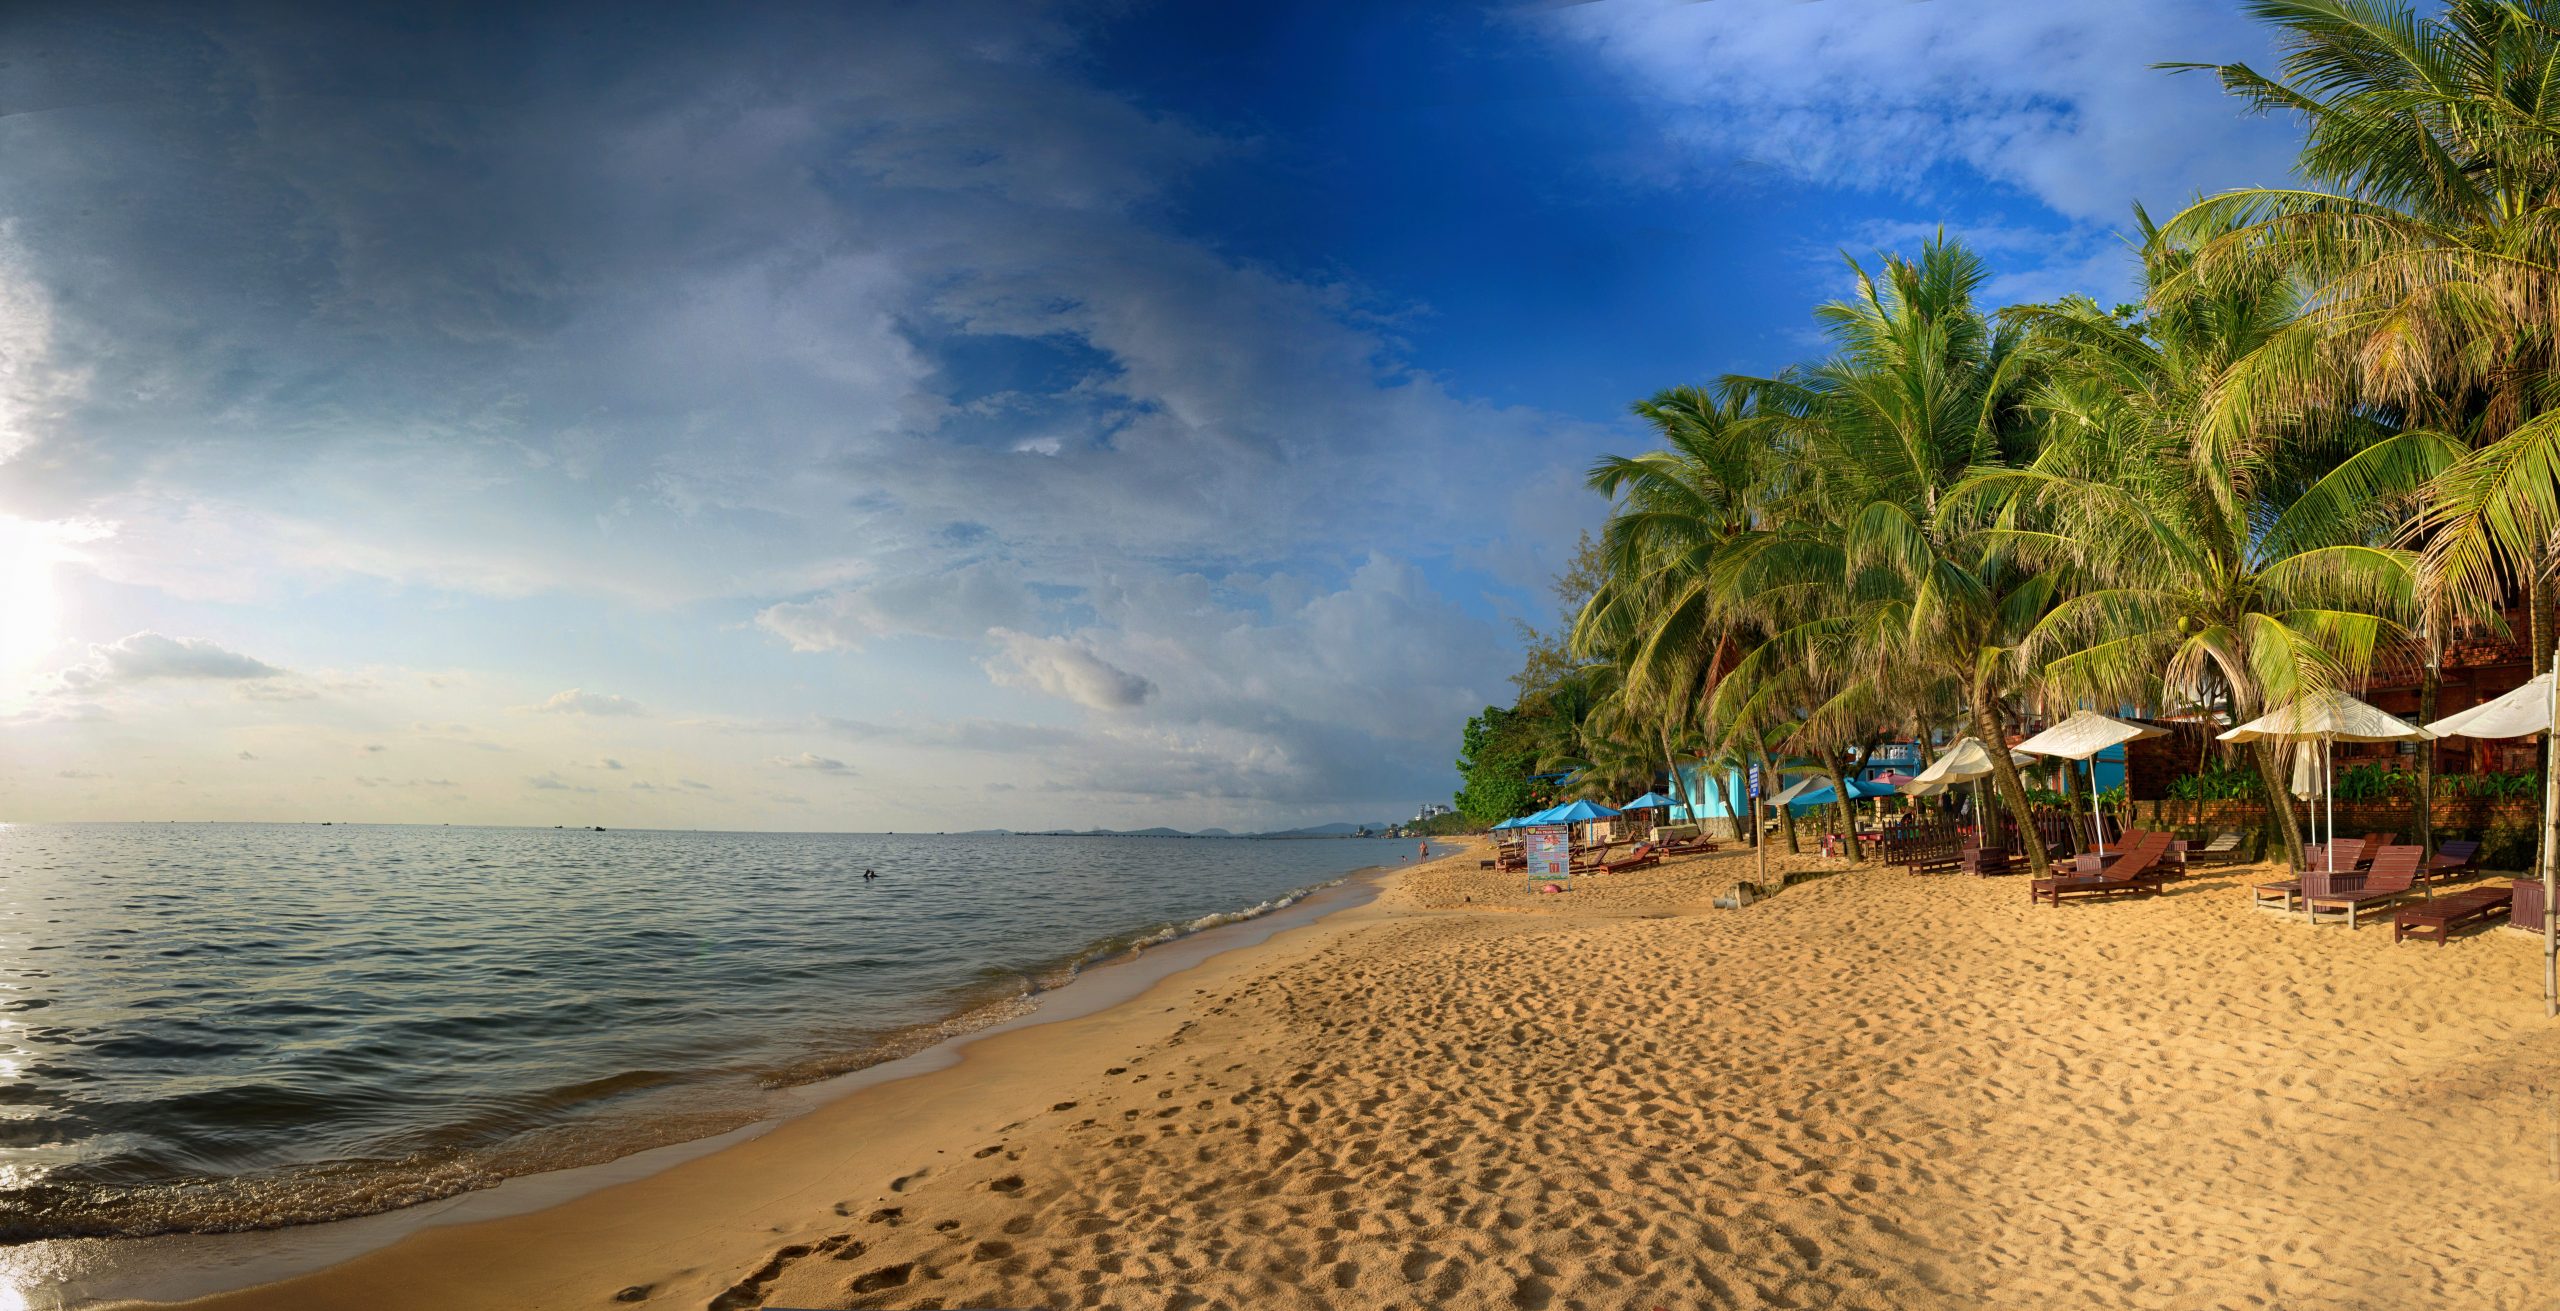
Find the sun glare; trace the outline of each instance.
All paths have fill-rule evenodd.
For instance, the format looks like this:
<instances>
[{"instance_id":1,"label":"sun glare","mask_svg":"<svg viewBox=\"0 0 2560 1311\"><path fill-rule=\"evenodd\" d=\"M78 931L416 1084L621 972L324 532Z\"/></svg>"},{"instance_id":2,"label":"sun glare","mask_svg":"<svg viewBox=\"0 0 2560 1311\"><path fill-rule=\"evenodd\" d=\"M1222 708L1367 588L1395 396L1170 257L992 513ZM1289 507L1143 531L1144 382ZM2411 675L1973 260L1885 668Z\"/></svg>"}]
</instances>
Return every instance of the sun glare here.
<instances>
[{"instance_id":1,"label":"sun glare","mask_svg":"<svg viewBox=\"0 0 2560 1311\"><path fill-rule=\"evenodd\" d=\"M60 640L61 608L55 580L57 567L66 556L63 532L55 525L0 516L0 672L19 675L43 659Z\"/></svg>"}]
</instances>

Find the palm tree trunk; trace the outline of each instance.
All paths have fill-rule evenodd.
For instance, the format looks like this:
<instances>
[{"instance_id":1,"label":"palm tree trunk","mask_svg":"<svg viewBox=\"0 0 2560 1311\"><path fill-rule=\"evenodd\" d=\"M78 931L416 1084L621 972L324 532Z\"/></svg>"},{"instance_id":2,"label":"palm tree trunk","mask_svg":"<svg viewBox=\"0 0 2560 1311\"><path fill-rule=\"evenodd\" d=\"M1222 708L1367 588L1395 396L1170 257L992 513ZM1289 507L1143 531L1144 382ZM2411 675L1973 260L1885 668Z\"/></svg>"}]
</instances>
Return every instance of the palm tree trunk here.
<instances>
[{"instance_id":1,"label":"palm tree trunk","mask_svg":"<svg viewBox=\"0 0 2560 1311\"><path fill-rule=\"evenodd\" d=\"M2289 870L2302 868L2303 844L2291 807L2289 781L2278 762L2275 742L2260 741L2251 744L2267 799L2270 824L2274 826L2280 839L2279 844Z\"/></svg>"},{"instance_id":2,"label":"palm tree trunk","mask_svg":"<svg viewBox=\"0 0 2560 1311\"><path fill-rule=\"evenodd\" d=\"M2552 669L2553 635L2551 628L2554 594L2552 582L2547 575L2538 575L2530 581L2528 593L2528 625L2534 673L2538 675Z\"/></svg>"},{"instance_id":3,"label":"palm tree trunk","mask_svg":"<svg viewBox=\"0 0 2560 1311\"><path fill-rule=\"evenodd\" d=\"M2432 862L2435 852L2432 828L2432 808L2435 779L2435 748L2432 741L2422 741L2417 744L2420 768L2417 826L2426 861ZM2420 691L2418 720L2422 725L2433 720L2441 681L2440 652L2432 624L2427 634L2428 648Z\"/></svg>"},{"instance_id":4,"label":"palm tree trunk","mask_svg":"<svg viewBox=\"0 0 2560 1311\"><path fill-rule=\"evenodd\" d=\"M2025 850L2034 877L2047 878L2052 876L2051 867L2043 844L2035 828L2031 810L1989 698L1983 689L1976 685L1971 696L1976 733L1993 762L1995 783L2019 829L2019 843ZM1991 835L1989 815L1982 817L1985 846Z\"/></svg>"},{"instance_id":5,"label":"palm tree trunk","mask_svg":"<svg viewBox=\"0 0 2560 1311\"><path fill-rule=\"evenodd\" d=\"M1723 770L1720 784L1728 815L1738 839L1745 838L1754 849L1763 841L1755 810L1746 825L1743 769Z\"/></svg>"},{"instance_id":6,"label":"palm tree trunk","mask_svg":"<svg viewBox=\"0 0 2560 1311\"><path fill-rule=\"evenodd\" d=\"M1777 808L1782 835L1790 854L1801 854L1800 841L1791 806L1781 806ZM1773 796L1781 790L1782 779L1765 753L1759 755L1762 773L1764 797ZM1755 806L1755 824L1757 819Z\"/></svg>"},{"instance_id":7,"label":"palm tree trunk","mask_svg":"<svg viewBox=\"0 0 2560 1311\"><path fill-rule=\"evenodd\" d=\"M2067 813L2071 818L2072 826L2076 832L2077 820L2081 816L2092 812L2083 782L2081 768L2065 768L2063 772L2064 780L2063 792Z\"/></svg>"},{"instance_id":8,"label":"palm tree trunk","mask_svg":"<svg viewBox=\"0 0 2560 1311\"><path fill-rule=\"evenodd\" d=\"M1863 863L1863 848L1857 833L1856 814L1837 756L1829 752L1824 752L1824 766L1834 790L1834 802L1840 816L1845 851L1851 862Z\"/></svg>"},{"instance_id":9,"label":"palm tree trunk","mask_svg":"<svg viewBox=\"0 0 2560 1311\"><path fill-rule=\"evenodd\" d=\"M1678 758L1672 746L1671 726L1667 717L1660 727L1660 739L1668 768L1670 781L1674 797L1693 819L1699 821L1701 833L1705 830L1687 782L1682 775Z\"/></svg>"}]
</instances>

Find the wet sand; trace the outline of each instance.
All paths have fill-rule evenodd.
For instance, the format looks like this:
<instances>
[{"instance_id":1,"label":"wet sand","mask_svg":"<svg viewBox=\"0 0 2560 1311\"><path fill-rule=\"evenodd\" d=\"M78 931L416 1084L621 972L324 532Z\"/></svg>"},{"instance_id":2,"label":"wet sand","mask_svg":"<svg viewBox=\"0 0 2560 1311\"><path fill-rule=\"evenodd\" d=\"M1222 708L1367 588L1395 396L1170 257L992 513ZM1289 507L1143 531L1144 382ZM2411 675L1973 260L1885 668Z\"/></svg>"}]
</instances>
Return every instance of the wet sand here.
<instances>
[{"instance_id":1,"label":"wet sand","mask_svg":"<svg viewBox=\"0 0 2560 1311\"><path fill-rule=\"evenodd\" d=\"M1536 896L1461 857L1397 874L1381 898L1175 975L1121 1006L976 1042L953 1067L867 1088L720 1152L523 1217L435 1229L319 1274L192 1304L208 1308L1023 1307L2541 1307L2560 1293L2560 1027L2540 1019L2538 943L2509 930L2395 947L2386 927L2307 926L2248 908L2249 870L2195 877L2148 901L2030 908L2024 882L1845 869L1736 912L1707 905L1753 869L1749 854L1725 852ZM1772 866L1840 870L1842 862L1797 856Z\"/></svg>"}]
</instances>

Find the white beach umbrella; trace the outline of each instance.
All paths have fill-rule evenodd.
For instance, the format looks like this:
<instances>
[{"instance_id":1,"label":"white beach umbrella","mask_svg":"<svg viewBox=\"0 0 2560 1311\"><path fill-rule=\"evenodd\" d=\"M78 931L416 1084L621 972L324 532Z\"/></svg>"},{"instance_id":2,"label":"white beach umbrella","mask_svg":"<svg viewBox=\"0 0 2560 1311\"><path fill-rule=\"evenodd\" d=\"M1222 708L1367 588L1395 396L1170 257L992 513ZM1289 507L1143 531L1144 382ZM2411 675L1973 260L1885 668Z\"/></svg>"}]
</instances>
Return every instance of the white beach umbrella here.
<instances>
[{"instance_id":1,"label":"white beach umbrella","mask_svg":"<svg viewBox=\"0 0 2560 1311\"><path fill-rule=\"evenodd\" d=\"M2245 743L2270 740L2323 744L2322 792L2327 805L2327 862L2334 873L2335 844L2333 771L2335 741L2369 742L2426 740L2434 736L2429 730L2403 721L2341 691L2329 690L2314 693L2219 735L2222 740ZM2306 916L2311 907L2305 897Z\"/></svg>"},{"instance_id":2,"label":"white beach umbrella","mask_svg":"<svg viewBox=\"0 0 2560 1311\"><path fill-rule=\"evenodd\" d=\"M2305 741L2297 744L2294 753L2294 765L2289 784L2290 795L2305 801L2313 800L2320 795L2321 783L2319 776L2320 756L2315 743Z\"/></svg>"},{"instance_id":3,"label":"white beach umbrella","mask_svg":"<svg viewBox=\"0 0 2560 1311\"><path fill-rule=\"evenodd\" d=\"M2545 672L2505 695L2429 723L2426 729L2438 736L2460 736L2484 739L2510 738L2539 734L2550 730L2553 675Z\"/></svg>"},{"instance_id":4,"label":"white beach umbrella","mask_svg":"<svg viewBox=\"0 0 2560 1311\"><path fill-rule=\"evenodd\" d=\"M1897 790L1909 796L1936 795L1954 784L1979 780L1994 773L1995 767L1990 753L1977 738L1969 736L1958 740L1911 781L1898 785ZM2032 764L2035 758L2011 751L2012 764ZM1977 795L1977 810L1987 811L1988 802ZM1977 828L1989 818L1987 813L1977 814ZM1980 830L1984 842L1990 842L1989 830Z\"/></svg>"},{"instance_id":5,"label":"white beach umbrella","mask_svg":"<svg viewBox=\"0 0 2560 1311\"><path fill-rule=\"evenodd\" d=\"M2428 724L2428 730L2439 735L2494 739L2548 733L2560 717L2560 684L2551 673L2544 673L2506 695ZM2560 1016L2560 859L2555 859L2553 833L2560 812L2560 770L2546 764L2540 865L2543 888L2546 1017Z\"/></svg>"},{"instance_id":6,"label":"white beach umbrella","mask_svg":"<svg viewBox=\"0 0 2560 1311\"><path fill-rule=\"evenodd\" d=\"M1948 784L1972 781L1992 775L1995 767L1989 752L1977 738L1967 737L1959 740L1927 768L1909 782L1900 785L1899 790L1909 795L1926 795ZM2033 764L2033 758L2013 750L2011 756L2012 764Z\"/></svg>"},{"instance_id":7,"label":"white beach umbrella","mask_svg":"<svg viewBox=\"0 0 2560 1311\"><path fill-rule=\"evenodd\" d=\"M2127 721L2085 709L2016 745L2015 752L2089 762L2091 802L2099 855L2104 855L2103 820L2097 798L2095 757L2104 750L2137 739L2165 736L2169 729Z\"/></svg>"}]
</instances>

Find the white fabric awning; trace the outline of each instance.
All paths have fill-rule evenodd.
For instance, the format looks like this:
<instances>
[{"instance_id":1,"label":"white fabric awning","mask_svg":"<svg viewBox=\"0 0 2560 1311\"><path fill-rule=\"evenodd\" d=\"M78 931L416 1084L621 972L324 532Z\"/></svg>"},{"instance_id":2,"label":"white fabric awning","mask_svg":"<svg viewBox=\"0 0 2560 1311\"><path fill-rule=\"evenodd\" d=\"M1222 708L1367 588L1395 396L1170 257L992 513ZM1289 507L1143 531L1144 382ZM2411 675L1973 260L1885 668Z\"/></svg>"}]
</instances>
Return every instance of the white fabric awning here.
<instances>
[{"instance_id":1,"label":"white fabric awning","mask_svg":"<svg viewBox=\"0 0 2560 1311\"><path fill-rule=\"evenodd\" d=\"M2550 698L2553 675L2545 672L2505 695L2432 722L2425 727L2438 736L2459 736L2489 739L2519 737L2547 732L2550 727Z\"/></svg>"},{"instance_id":2,"label":"white fabric awning","mask_svg":"<svg viewBox=\"0 0 2560 1311\"><path fill-rule=\"evenodd\" d=\"M2134 723L2085 709L2018 744L2014 750L2032 755L2086 761L2105 749L2136 739L2165 736L2169 729Z\"/></svg>"},{"instance_id":3,"label":"white fabric awning","mask_svg":"<svg viewBox=\"0 0 2560 1311\"><path fill-rule=\"evenodd\" d=\"M2368 742L2425 740L2435 735L2344 693L2332 690L2315 693L2221 734L2220 739L2234 742L2319 740Z\"/></svg>"}]
</instances>

